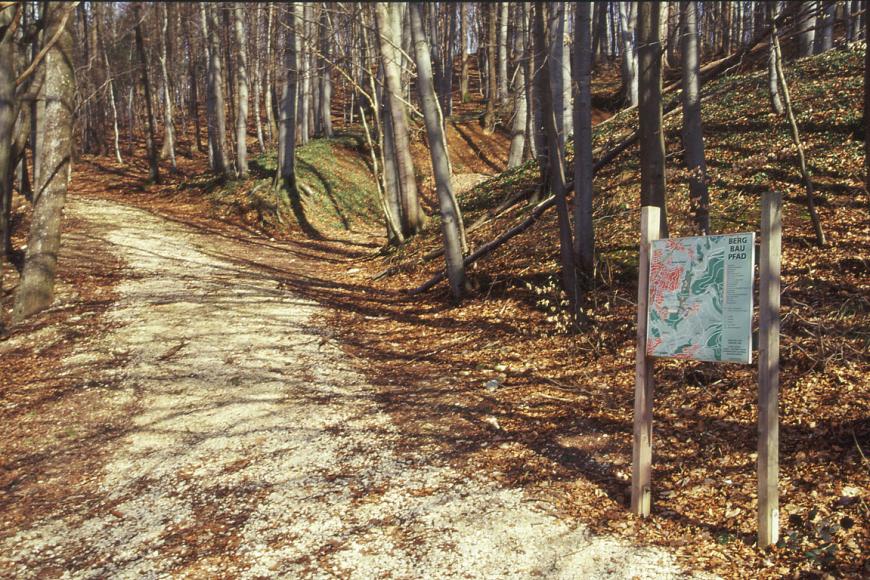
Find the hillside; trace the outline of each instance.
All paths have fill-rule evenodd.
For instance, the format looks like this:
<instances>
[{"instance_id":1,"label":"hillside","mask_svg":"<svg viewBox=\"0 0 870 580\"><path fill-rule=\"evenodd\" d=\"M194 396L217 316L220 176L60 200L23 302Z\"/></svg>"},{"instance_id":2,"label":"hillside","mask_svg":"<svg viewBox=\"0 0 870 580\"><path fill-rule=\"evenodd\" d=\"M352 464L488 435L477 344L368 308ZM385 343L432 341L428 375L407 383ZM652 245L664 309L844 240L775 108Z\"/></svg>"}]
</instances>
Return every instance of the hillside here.
<instances>
[{"instance_id":1,"label":"hillside","mask_svg":"<svg viewBox=\"0 0 870 580\"><path fill-rule=\"evenodd\" d=\"M576 336L565 336L558 313L558 242L554 212L472 268L478 294L458 307L448 308L445 286L417 298L400 297L442 266L441 259L425 262L422 256L440 246L437 224L389 259L362 263L363 272L346 278L357 285L391 267L400 272L375 283L377 297L338 312L352 354L380 361L368 374L390 392L389 401L414 424L409 435L423 438L435 450L474 469L490 465L506 483L536 487L543 501L602 530L618 531L643 540L679 547L691 565L729 575L749 568L773 576L796 570L857 574L866 563L860 547L869 543L866 508L855 492L869 487L866 453L870 445L867 392L870 231L862 170L861 114L863 50L833 52L792 63L788 74L829 247L814 247L796 155L785 121L758 105L766 102L766 71L724 78L704 88L704 125L714 232L758 230L760 192L771 189L785 193L781 418L781 502L784 522L782 546L767 554L754 550L755 518L756 371L754 367L665 362L657 365L654 516L646 523L626 516L631 447L639 178L636 147L625 152L596 176L595 224L599 267L582 305L593 321ZM531 164L500 175L461 196L466 223L477 221L510 195L535 186L538 170ZM680 171L679 113L667 117L668 208L673 236L690 234L686 178ZM595 129L596 150L603 152L629 134L637 118L630 112L618 115ZM526 216L528 207L514 207L468 234L472 248L493 238ZM411 398L400 387L410 376L424 391ZM413 347L399 341L413 335Z\"/></svg>"}]
</instances>

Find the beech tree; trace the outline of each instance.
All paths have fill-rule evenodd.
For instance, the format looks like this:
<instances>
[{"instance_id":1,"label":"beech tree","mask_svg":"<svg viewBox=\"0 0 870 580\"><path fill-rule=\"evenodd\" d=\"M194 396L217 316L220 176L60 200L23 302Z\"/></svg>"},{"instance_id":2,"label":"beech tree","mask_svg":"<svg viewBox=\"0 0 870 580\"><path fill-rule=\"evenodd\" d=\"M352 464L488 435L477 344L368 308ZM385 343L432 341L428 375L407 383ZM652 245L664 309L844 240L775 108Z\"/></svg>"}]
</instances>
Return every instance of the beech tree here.
<instances>
[{"instance_id":1,"label":"beech tree","mask_svg":"<svg viewBox=\"0 0 870 580\"><path fill-rule=\"evenodd\" d=\"M27 243L24 265L15 298L13 321L19 321L49 306L53 300L57 263L61 234L61 219L70 177L73 142L73 115L76 87L73 63L73 36L66 23L68 15L76 6L61 2L49 2L45 8L45 37L57 40L50 44L44 56L44 79L41 89L45 99L44 122L46 141L39 152L43 169L34 192L32 221Z\"/></svg>"},{"instance_id":2,"label":"beech tree","mask_svg":"<svg viewBox=\"0 0 870 580\"><path fill-rule=\"evenodd\" d=\"M149 167L149 181L153 183L159 183L160 179L158 154L156 144L156 123L152 98L152 89L145 52L142 25L143 18L140 4L134 4L134 14L136 21L134 28L136 49L145 101L147 115L146 119L148 127L146 134L146 146L148 151Z\"/></svg>"},{"instance_id":3,"label":"beech tree","mask_svg":"<svg viewBox=\"0 0 870 580\"><path fill-rule=\"evenodd\" d=\"M661 94L662 86L660 28L659 24L660 12L659 2L640 2L638 6L638 20L637 24L638 42L639 94L639 124L641 183L641 205L658 206L661 210L661 237L668 237L667 216L665 201L665 151L664 132L662 126L662 109Z\"/></svg>"},{"instance_id":4,"label":"beech tree","mask_svg":"<svg viewBox=\"0 0 870 580\"><path fill-rule=\"evenodd\" d=\"M620 37L622 45L622 73L623 89L627 102L632 106L638 105L638 74L637 45L635 38L637 19L637 7L640 3L621 1L619 5L619 15Z\"/></svg>"},{"instance_id":5,"label":"beech tree","mask_svg":"<svg viewBox=\"0 0 870 580\"><path fill-rule=\"evenodd\" d=\"M419 3L411 3L409 7L417 70L416 83L422 105L438 199L442 233L444 240L444 253L446 260L446 267L452 295L458 300L464 292L465 278L462 249L461 230L462 217L452 189L449 161L438 102L435 93L429 47L424 34Z\"/></svg>"},{"instance_id":6,"label":"beech tree","mask_svg":"<svg viewBox=\"0 0 870 580\"><path fill-rule=\"evenodd\" d=\"M553 88L550 75L551 68L547 62L547 40L548 36L546 27L547 9L544 2L535 2L535 23L534 27L535 51L540 55L544 64L536 74L536 88L541 96L544 127L547 144L547 168L548 186L555 199L559 227L560 245L560 260L562 268L562 277L563 289L569 300L569 309L572 319L576 319L578 304L577 281L573 249L573 238L566 196L565 164L559 139L559 133L553 101Z\"/></svg>"},{"instance_id":7,"label":"beech tree","mask_svg":"<svg viewBox=\"0 0 870 580\"><path fill-rule=\"evenodd\" d=\"M574 179L575 201L574 216L575 222L574 252L579 266L585 274L592 275L594 268L594 238L592 214L593 208L592 116L591 88L593 56L591 7L589 3L577 2L575 6L575 36L574 69L576 79L574 84L577 90L573 108L574 140Z\"/></svg>"},{"instance_id":8,"label":"beech tree","mask_svg":"<svg viewBox=\"0 0 870 580\"><path fill-rule=\"evenodd\" d=\"M702 235L710 234L709 199L701 114L700 91L700 66L697 21L697 2L682 0L681 5L681 19L683 24L682 37L682 79L683 87L682 94L683 124L682 133L685 164L689 172L690 203L698 232Z\"/></svg>"},{"instance_id":9,"label":"beech tree","mask_svg":"<svg viewBox=\"0 0 870 580\"><path fill-rule=\"evenodd\" d=\"M398 181L397 185L401 206L401 226L405 237L416 234L423 225L424 217L420 206L411 153L407 121L399 68L400 57L396 48L401 42L397 43L393 28L393 23L387 3L379 2L376 5L376 18L379 37L380 52L385 84L385 101L388 105L392 143L395 154Z\"/></svg>"},{"instance_id":10,"label":"beech tree","mask_svg":"<svg viewBox=\"0 0 870 580\"><path fill-rule=\"evenodd\" d=\"M237 98L238 102L236 118L236 147L237 169L239 176L246 176L248 172L247 149L248 86L247 65L247 45L244 17L243 3L238 2L233 5L233 19L235 39L237 51Z\"/></svg>"}]
</instances>

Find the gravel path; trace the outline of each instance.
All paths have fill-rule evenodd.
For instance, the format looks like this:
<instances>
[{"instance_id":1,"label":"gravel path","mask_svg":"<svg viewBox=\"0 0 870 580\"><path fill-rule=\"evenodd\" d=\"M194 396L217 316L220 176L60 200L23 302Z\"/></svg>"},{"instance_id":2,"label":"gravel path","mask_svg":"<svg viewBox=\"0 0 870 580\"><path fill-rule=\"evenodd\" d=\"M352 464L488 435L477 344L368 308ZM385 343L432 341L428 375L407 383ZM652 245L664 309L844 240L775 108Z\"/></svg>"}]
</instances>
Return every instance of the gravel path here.
<instances>
[{"instance_id":1,"label":"gravel path","mask_svg":"<svg viewBox=\"0 0 870 580\"><path fill-rule=\"evenodd\" d=\"M38 520L0 541L0 567L18 577L57 576L82 577L372 577L668 577L680 574L671 556L662 550L633 547L615 539L593 536L578 525L558 518L525 499L523 492L427 463L426 458L396 451L400 434L375 401L375 393L313 318L320 306L287 293L268 275L220 257L220 252L243 252L226 241L120 204L77 200L69 210L90 222L96 234L129 265L118 301L106 315L117 327L99 347L126 351L129 363L112 377L120 386L117 396L135 398L141 410L97 477L105 509L81 513L68 509ZM290 250L264 249L287 262Z\"/></svg>"}]
</instances>

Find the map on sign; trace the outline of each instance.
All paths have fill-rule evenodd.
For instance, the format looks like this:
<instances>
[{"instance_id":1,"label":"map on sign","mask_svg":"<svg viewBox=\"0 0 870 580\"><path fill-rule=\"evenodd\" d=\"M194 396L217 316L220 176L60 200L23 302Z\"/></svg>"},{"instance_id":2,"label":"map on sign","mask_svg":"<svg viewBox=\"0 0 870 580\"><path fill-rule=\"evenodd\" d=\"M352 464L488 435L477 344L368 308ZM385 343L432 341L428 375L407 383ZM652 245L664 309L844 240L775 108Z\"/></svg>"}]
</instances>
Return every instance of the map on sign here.
<instances>
[{"instance_id":1,"label":"map on sign","mask_svg":"<svg viewBox=\"0 0 870 580\"><path fill-rule=\"evenodd\" d=\"M657 357L668 357L720 362L751 363L751 325L753 301L754 255L755 233L740 233L727 235L674 238L652 241L650 251L649 293L647 331L647 355Z\"/></svg>"}]
</instances>

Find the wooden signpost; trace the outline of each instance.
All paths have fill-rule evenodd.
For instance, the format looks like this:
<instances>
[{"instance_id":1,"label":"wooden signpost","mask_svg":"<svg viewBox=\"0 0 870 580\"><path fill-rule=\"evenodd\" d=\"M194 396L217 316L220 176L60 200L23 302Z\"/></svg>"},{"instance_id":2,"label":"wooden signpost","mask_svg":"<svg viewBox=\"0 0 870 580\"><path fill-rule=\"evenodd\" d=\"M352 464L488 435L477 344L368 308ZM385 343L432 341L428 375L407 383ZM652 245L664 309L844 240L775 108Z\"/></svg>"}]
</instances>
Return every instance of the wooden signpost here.
<instances>
[{"instance_id":1,"label":"wooden signpost","mask_svg":"<svg viewBox=\"0 0 870 580\"><path fill-rule=\"evenodd\" d=\"M631 506L632 512L644 518L650 514L651 505L653 378L653 357L648 353L672 344L673 336L663 336L662 329L681 326L684 315L707 316L708 325L689 325L690 328L709 328L718 323L719 349L712 351L716 358L710 358L708 335L696 336L694 330L676 337L679 350L668 356L701 360L727 360L725 348L742 352L745 356L729 359L750 363L750 337L753 234L733 234L723 241L722 236L698 237L653 244L659 237L659 207L643 206L641 210L641 236L639 258L638 315ZM767 546L778 542L778 419L781 216L782 196L778 193L765 193L762 202L759 308L759 431L758 454L758 512L759 546ZM709 297L706 290L696 296L679 295L678 308L673 307L675 292L687 293L696 289L688 281L696 266L701 269L705 283L709 284L711 277L720 275L719 283L710 285L721 293L713 305L724 304L723 309L705 309ZM681 253L678 257L670 256L665 263L660 258L665 248ZM654 326L650 327L651 296L655 296ZM690 298L699 301L686 310L681 310ZM714 259L710 248L717 248L718 256ZM651 279L651 261L656 275ZM657 248L654 259L652 252L653 245ZM649 344L651 332L655 341Z\"/></svg>"}]
</instances>

